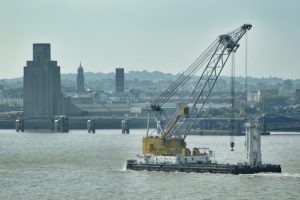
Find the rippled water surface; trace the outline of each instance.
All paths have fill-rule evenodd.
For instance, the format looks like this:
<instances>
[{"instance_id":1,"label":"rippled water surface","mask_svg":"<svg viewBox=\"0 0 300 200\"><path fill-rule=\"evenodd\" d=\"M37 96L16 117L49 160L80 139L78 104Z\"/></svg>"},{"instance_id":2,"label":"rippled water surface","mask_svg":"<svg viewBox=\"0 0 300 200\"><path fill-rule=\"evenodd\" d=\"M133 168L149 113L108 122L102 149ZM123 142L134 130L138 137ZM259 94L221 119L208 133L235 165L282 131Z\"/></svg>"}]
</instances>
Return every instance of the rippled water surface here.
<instances>
[{"instance_id":1,"label":"rippled water surface","mask_svg":"<svg viewBox=\"0 0 300 200\"><path fill-rule=\"evenodd\" d=\"M283 173L276 174L235 175L213 174L181 173L155 172L138 172L125 170L125 164L127 159L133 158L136 154L141 153L141 140L145 130L131 130L130 135L122 135L119 130L97 130L96 134L88 134L84 131L72 131L67 134L40 133L34 132L16 133L12 130L0 130L0 200L13 199L133 199L300 199L300 134L262 136L262 142L263 162L281 164ZM217 162L243 162L244 149L243 151L244 137L236 137L236 152L229 153L229 137L223 136L189 136L186 141L189 147L199 146L208 147L215 151Z\"/></svg>"}]
</instances>

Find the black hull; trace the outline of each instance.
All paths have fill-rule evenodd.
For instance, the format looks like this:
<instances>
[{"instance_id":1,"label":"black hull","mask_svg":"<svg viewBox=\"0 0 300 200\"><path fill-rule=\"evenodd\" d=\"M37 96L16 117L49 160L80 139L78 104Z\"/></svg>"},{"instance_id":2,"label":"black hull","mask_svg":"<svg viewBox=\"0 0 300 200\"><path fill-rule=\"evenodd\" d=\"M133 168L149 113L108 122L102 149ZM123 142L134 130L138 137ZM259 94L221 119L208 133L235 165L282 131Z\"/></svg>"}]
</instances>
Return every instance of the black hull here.
<instances>
[{"instance_id":1,"label":"black hull","mask_svg":"<svg viewBox=\"0 0 300 200\"><path fill-rule=\"evenodd\" d=\"M234 174L250 174L266 172L279 173L281 173L281 166L279 165L266 164L259 166L242 165L224 164L189 164L183 165L161 164L141 164L133 163L130 159L127 163L127 164L126 168L131 170L142 171L146 170L147 171L154 171L177 172L186 172L207 173L211 173Z\"/></svg>"}]
</instances>

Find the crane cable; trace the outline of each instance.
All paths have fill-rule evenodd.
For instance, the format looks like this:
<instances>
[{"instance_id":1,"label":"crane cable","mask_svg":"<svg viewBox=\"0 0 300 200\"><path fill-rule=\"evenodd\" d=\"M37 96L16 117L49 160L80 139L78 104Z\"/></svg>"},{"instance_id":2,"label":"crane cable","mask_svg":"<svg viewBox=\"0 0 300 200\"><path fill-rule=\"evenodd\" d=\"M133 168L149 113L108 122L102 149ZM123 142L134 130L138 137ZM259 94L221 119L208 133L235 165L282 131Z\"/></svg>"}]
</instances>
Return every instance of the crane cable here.
<instances>
[{"instance_id":1,"label":"crane cable","mask_svg":"<svg viewBox=\"0 0 300 200\"><path fill-rule=\"evenodd\" d=\"M232 58L231 75L231 109L230 126L230 143L231 151L234 151L234 143L235 125L235 106L235 52L232 53Z\"/></svg>"},{"instance_id":2,"label":"crane cable","mask_svg":"<svg viewBox=\"0 0 300 200\"><path fill-rule=\"evenodd\" d=\"M251 30L249 29L253 26L249 25L251 26L243 27L242 26L243 32L238 32L234 31L230 33L232 34L231 38L233 38L234 44L235 44L237 44L238 42L247 31L245 30ZM198 117L207 99L206 98L198 111L194 110L196 109L191 109L194 107L192 106L189 112L192 113L192 111L196 111L197 113L195 117L195 118L199 118ZM189 133L196 120L192 120L192 125L188 127L188 125L186 126L186 130L184 134L184 140ZM229 54L230 56L230 53L233 53L237 50L235 49L234 48L235 45L234 46L233 44L232 52L231 50ZM201 94L199 94L194 104L196 105ZM217 77L217 79L219 75L218 73ZM210 94L211 90L209 90L209 92ZM225 62L223 66L225 65L226 61ZM231 144L234 146L234 143ZM209 94L208 94L207 98L209 96ZM239 45L236 45L238 47ZM219 72L220 73L222 70ZM202 89L204 89L203 87ZM204 86L205 88L205 85Z\"/></svg>"},{"instance_id":3,"label":"crane cable","mask_svg":"<svg viewBox=\"0 0 300 200\"><path fill-rule=\"evenodd\" d=\"M179 87L184 85L201 67L203 67L203 63L209 58L209 56L213 51L215 47L218 44L216 39L206 50L203 54L202 54L191 64L189 68L180 75L175 82L170 85L158 98L154 100L152 104L155 104L160 106L166 102L179 88Z\"/></svg>"},{"instance_id":4,"label":"crane cable","mask_svg":"<svg viewBox=\"0 0 300 200\"><path fill-rule=\"evenodd\" d=\"M203 72L200 78L201 80L205 77L204 81L201 85L201 81L196 84L200 86L200 91L199 95L195 98L190 98L194 95L191 95L189 99L186 104L191 100L194 105L196 105L200 97L202 97L201 105L199 109L196 109L196 106L191 107L189 117L195 111L195 119L191 120L192 121L191 126L187 126L185 131L184 138L187 136L190 130L193 126L196 118L197 118L214 86L214 85L220 74L227 60L231 53L236 51L239 46L238 42L247 31L251 29L252 26L248 24L244 24L241 28L234 31L230 32L230 34L221 35L217 40L217 42L213 42L210 46L205 52L196 59L188 69L183 72L158 98L151 103L151 109L155 111L160 111L161 106L172 96L178 91L179 87L184 85L187 81L191 79L192 75L196 73L200 69L204 66L205 62L209 59L209 63L214 63L216 66L222 57L222 59L218 74L217 71L211 71L207 74L203 73L212 66L207 65ZM219 44L225 44L225 48L221 54L217 54ZM223 57L225 49L229 52L227 53L228 57L223 61ZM215 79L211 79L212 83L210 85L210 78L214 72ZM205 89L209 89L207 94L205 93ZM209 56L210 55L217 56L216 58ZM211 48L216 45L218 45L214 48ZM215 52L212 54L210 53Z\"/></svg>"},{"instance_id":5,"label":"crane cable","mask_svg":"<svg viewBox=\"0 0 300 200\"><path fill-rule=\"evenodd\" d=\"M247 31L245 34L245 122L247 121L248 115L248 98L247 100L248 96L248 50L247 46L248 42L247 39L248 41Z\"/></svg>"},{"instance_id":6,"label":"crane cable","mask_svg":"<svg viewBox=\"0 0 300 200\"><path fill-rule=\"evenodd\" d=\"M195 73L200 69L202 65L200 64L202 63L206 60L207 56L207 54L209 55L215 44L213 43L206 51L206 52L198 57L186 71L182 73L174 83L169 86L167 90L166 90L161 94L159 98L157 98L154 102L154 104L157 104L161 106L163 104L179 89L179 87L184 85L192 76Z\"/></svg>"},{"instance_id":7,"label":"crane cable","mask_svg":"<svg viewBox=\"0 0 300 200\"><path fill-rule=\"evenodd\" d=\"M204 52L204 53L199 56L188 68L188 69L181 73L177 79L157 98L151 103L152 106L160 108L167 100L177 92L180 86L182 87L185 83L189 81L194 74L201 68L205 65L204 64L207 60L214 49L218 44L219 38L217 38ZM227 35L231 35L232 38L239 38L236 42L237 43L240 38L239 37L241 33L241 28L238 28L226 34ZM248 32L245 30L250 29L246 28L245 27L244 32Z\"/></svg>"},{"instance_id":8,"label":"crane cable","mask_svg":"<svg viewBox=\"0 0 300 200\"><path fill-rule=\"evenodd\" d=\"M245 36L245 112L245 117L244 122L245 124L248 120L248 36L246 31ZM245 148L243 148L242 159L246 157L248 158L248 154L246 153L247 149L246 144L246 139L245 142ZM245 132L245 140L247 136L246 135L246 129Z\"/></svg>"}]
</instances>

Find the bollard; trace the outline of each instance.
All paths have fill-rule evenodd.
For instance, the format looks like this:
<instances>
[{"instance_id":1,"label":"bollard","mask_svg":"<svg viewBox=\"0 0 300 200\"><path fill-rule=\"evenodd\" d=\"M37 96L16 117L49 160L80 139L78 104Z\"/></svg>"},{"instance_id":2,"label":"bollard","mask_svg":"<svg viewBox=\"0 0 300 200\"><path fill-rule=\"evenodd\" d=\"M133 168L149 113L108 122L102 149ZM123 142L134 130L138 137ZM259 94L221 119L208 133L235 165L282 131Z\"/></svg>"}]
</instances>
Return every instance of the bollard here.
<instances>
[{"instance_id":1,"label":"bollard","mask_svg":"<svg viewBox=\"0 0 300 200\"><path fill-rule=\"evenodd\" d=\"M16 119L15 124L16 132L20 132L18 131L24 132L24 119L22 118L18 118L20 119Z\"/></svg>"},{"instance_id":2,"label":"bollard","mask_svg":"<svg viewBox=\"0 0 300 200\"><path fill-rule=\"evenodd\" d=\"M129 134L129 124L128 120L125 120L125 119L121 121L121 124L122 134Z\"/></svg>"},{"instance_id":3,"label":"bollard","mask_svg":"<svg viewBox=\"0 0 300 200\"><path fill-rule=\"evenodd\" d=\"M61 132L67 133L69 130L69 122L68 117L64 115L65 116L61 116L62 120L62 131Z\"/></svg>"},{"instance_id":4,"label":"bollard","mask_svg":"<svg viewBox=\"0 0 300 200\"><path fill-rule=\"evenodd\" d=\"M69 130L69 121L67 116L63 115L59 116L55 116L55 117L52 121L51 119L50 129L51 131L58 132L67 133Z\"/></svg>"},{"instance_id":5,"label":"bollard","mask_svg":"<svg viewBox=\"0 0 300 200\"><path fill-rule=\"evenodd\" d=\"M88 133L92 133L90 132L95 133L95 120L91 119L89 120L87 120L87 125Z\"/></svg>"},{"instance_id":6,"label":"bollard","mask_svg":"<svg viewBox=\"0 0 300 200\"><path fill-rule=\"evenodd\" d=\"M54 118L50 118L50 122L49 123L50 127L50 131L53 132L54 130L54 121L55 119Z\"/></svg>"}]
</instances>

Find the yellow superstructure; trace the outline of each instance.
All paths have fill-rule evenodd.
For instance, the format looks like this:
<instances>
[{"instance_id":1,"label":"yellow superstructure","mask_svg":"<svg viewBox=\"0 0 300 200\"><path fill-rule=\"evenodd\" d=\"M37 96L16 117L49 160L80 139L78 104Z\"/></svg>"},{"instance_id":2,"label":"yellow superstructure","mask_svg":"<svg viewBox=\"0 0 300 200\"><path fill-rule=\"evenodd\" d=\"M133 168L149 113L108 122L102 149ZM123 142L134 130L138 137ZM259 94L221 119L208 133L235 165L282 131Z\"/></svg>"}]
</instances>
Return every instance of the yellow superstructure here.
<instances>
[{"instance_id":1,"label":"yellow superstructure","mask_svg":"<svg viewBox=\"0 0 300 200\"><path fill-rule=\"evenodd\" d=\"M162 137L156 136L155 137L151 136L149 137L147 137L143 138L143 154L161 155L170 156L177 155L181 155L184 151L185 153L184 148L186 151L186 144L184 140L180 138L174 138L166 139Z\"/></svg>"},{"instance_id":2,"label":"yellow superstructure","mask_svg":"<svg viewBox=\"0 0 300 200\"><path fill-rule=\"evenodd\" d=\"M188 107L184 105L180 105L176 113L176 116L170 124L172 124L162 133L162 137L167 137L171 134L171 130L173 130L173 129L176 125L178 121L181 117L188 116L189 114L189 107Z\"/></svg>"},{"instance_id":3,"label":"yellow superstructure","mask_svg":"<svg viewBox=\"0 0 300 200\"><path fill-rule=\"evenodd\" d=\"M167 137L171 135L171 131L176 125L179 119L184 116L188 116L189 114L189 107L185 106L186 105L181 105L177 111L176 116L167 130L164 131L161 135L162 136L152 136L143 138L143 154L162 155L168 156L183 155L191 155L191 154L190 150L186 148L186 144L183 138L177 138Z\"/></svg>"}]
</instances>

